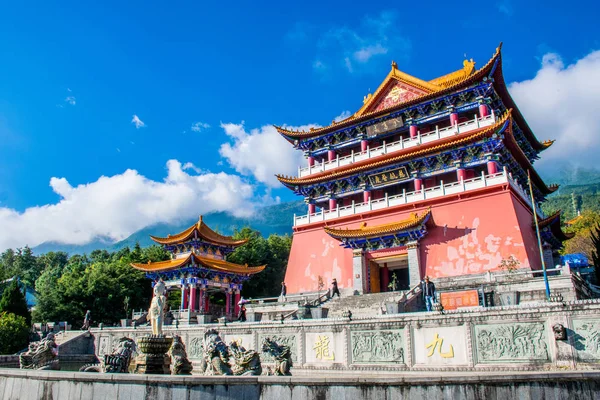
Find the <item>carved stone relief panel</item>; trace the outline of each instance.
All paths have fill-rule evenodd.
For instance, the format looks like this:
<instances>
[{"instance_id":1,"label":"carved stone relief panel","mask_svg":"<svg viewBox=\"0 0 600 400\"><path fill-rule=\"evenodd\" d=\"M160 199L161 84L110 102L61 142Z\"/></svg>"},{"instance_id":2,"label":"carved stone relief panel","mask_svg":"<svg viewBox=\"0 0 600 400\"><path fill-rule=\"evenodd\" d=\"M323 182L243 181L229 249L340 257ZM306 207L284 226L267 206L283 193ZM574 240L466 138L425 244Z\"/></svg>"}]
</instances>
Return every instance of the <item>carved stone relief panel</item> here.
<instances>
[{"instance_id":1,"label":"carved stone relief panel","mask_svg":"<svg viewBox=\"0 0 600 400\"><path fill-rule=\"evenodd\" d=\"M248 350L254 350L254 342L252 334L241 334L229 333L222 336L224 342L228 345L233 341L234 341Z\"/></svg>"},{"instance_id":2,"label":"carved stone relief panel","mask_svg":"<svg viewBox=\"0 0 600 400\"><path fill-rule=\"evenodd\" d=\"M285 345L290 347L293 362L298 362L298 351L297 336L294 334L272 334L260 333L259 336L259 347L262 347L262 343L264 338L268 337L275 342L280 345ZM268 354L261 351L260 356L261 360L265 362L275 362L272 356Z\"/></svg>"},{"instance_id":3,"label":"carved stone relief panel","mask_svg":"<svg viewBox=\"0 0 600 400\"><path fill-rule=\"evenodd\" d=\"M195 337L190 337L189 342L186 349L187 351L188 357L191 359L201 359L202 357L203 352L202 348L203 344L203 337L199 336L193 336Z\"/></svg>"},{"instance_id":4,"label":"carved stone relief panel","mask_svg":"<svg viewBox=\"0 0 600 400\"><path fill-rule=\"evenodd\" d=\"M405 364L404 353L405 353L404 344L404 329L396 330L384 330L378 331L374 330L362 331L351 331L351 362L355 364L371 364L375 363L396 364Z\"/></svg>"},{"instance_id":5,"label":"carved stone relief panel","mask_svg":"<svg viewBox=\"0 0 600 400\"><path fill-rule=\"evenodd\" d=\"M537 322L535 323L515 323L491 325L479 325L475 327L475 335L477 358L478 363L503 363L526 362L545 362L550 361L548 341L548 335L544 323Z\"/></svg>"},{"instance_id":6,"label":"carved stone relief panel","mask_svg":"<svg viewBox=\"0 0 600 400\"><path fill-rule=\"evenodd\" d=\"M580 362L596 362L600 361L600 321L594 320L573 320L573 342L576 352L576 360Z\"/></svg>"},{"instance_id":7,"label":"carved stone relief panel","mask_svg":"<svg viewBox=\"0 0 600 400\"><path fill-rule=\"evenodd\" d=\"M99 338L98 351L98 355L101 356L112 353L111 352L110 341L110 336L102 336Z\"/></svg>"}]
</instances>

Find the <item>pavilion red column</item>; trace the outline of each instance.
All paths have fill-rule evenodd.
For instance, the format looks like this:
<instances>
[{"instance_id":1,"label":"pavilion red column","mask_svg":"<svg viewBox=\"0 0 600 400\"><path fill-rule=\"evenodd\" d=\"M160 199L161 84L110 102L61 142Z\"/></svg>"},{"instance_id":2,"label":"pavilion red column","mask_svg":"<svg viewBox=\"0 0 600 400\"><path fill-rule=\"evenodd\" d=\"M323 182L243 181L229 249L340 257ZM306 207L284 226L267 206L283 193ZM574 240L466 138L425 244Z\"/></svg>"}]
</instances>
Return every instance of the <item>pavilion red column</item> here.
<instances>
[{"instance_id":1,"label":"pavilion red column","mask_svg":"<svg viewBox=\"0 0 600 400\"><path fill-rule=\"evenodd\" d=\"M336 154L334 150L328 150L328 161L332 161L336 158Z\"/></svg>"},{"instance_id":2,"label":"pavilion red column","mask_svg":"<svg viewBox=\"0 0 600 400\"><path fill-rule=\"evenodd\" d=\"M234 317L238 315L239 313L240 307L239 303L241 294L239 293L241 292L237 291L235 292L234 301Z\"/></svg>"},{"instance_id":3,"label":"pavilion red column","mask_svg":"<svg viewBox=\"0 0 600 400\"><path fill-rule=\"evenodd\" d=\"M466 170L463 168L458 168L457 171L457 179L460 183L461 180L466 180Z\"/></svg>"},{"instance_id":4,"label":"pavilion red column","mask_svg":"<svg viewBox=\"0 0 600 400\"><path fill-rule=\"evenodd\" d=\"M421 190L422 186L422 179L420 178L416 178L415 177L414 182L415 191L418 192Z\"/></svg>"},{"instance_id":5,"label":"pavilion red column","mask_svg":"<svg viewBox=\"0 0 600 400\"><path fill-rule=\"evenodd\" d=\"M497 163L494 161L488 161L487 164L487 170L489 175L494 174L495 174L498 172Z\"/></svg>"},{"instance_id":6,"label":"pavilion red column","mask_svg":"<svg viewBox=\"0 0 600 400\"><path fill-rule=\"evenodd\" d=\"M409 128L410 138L414 138L417 137L418 133L418 129L416 125L413 124L409 126Z\"/></svg>"},{"instance_id":7,"label":"pavilion red column","mask_svg":"<svg viewBox=\"0 0 600 400\"><path fill-rule=\"evenodd\" d=\"M363 152L367 151L368 145L368 141L366 140L361 140L361 152Z\"/></svg>"},{"instance_id":8,"label":"pavilion red column","mask_svg":"<svg viewBox=\"0 0 600 400\"><path fill-rule=\"evenodd\" d=\"M308 213L310 214L314 214L316 211L316 205L313 203L309 203L308 206Z\"/></svg>"},{"instance_id":9,"label":"pavilion red column","mask_svg":"<svg viewBox=\"0 0 600 400\"><path fill-rule=\"evenodd\" d=\"M314 166L315 161L313 156L308 156L307 161L308 159L308 166L310 167Z\"/></svg>"},{"instance_id":10,"label":"pavilion red column","mask_svg":"<svg viewBox=\"0 0 600 400\"><path fill-rule=\"evenodd\" d=\"M210 298L209 294L205 288L204 290L204 300L203 304L204 308L204 311L208 313L210 310Z\"/></svg>"},{"instance_id":11,"label":"pavilion red column","mask_svg":"<svg viewBox=\"0 0 600 400\"><path fill-rule=\"evenodd\" d=\"M381 290L382 292L386 292L388 291L389 279L389 270L387 266L387 263L384 263L384 266L380 268L381 284Z\"/></svg>"},{"instance_id":12,"label":"pavilion red column","mask_svg":"<svg viewBox=\"0 0 600 400\"><path fill-rule=\"evenodd\" d=\"M195 311L197 310L197 289L195 284L193 284L190 288L190 302L189 300L190 305L190 307L189 305L190 310Z\"/></svg>"},{"instance_id":13,"label":"pavilion red column","mask_svg":"<svg viewBox=\"0 0 600 400\"><path fill-rule=\"evenodd\" d=\"M363 201L364 203L368 203L371 198L371 191L367 190L366 189L363 193Z\"/></svg>"},{"instance_id":14,"label":"pavilion red column","mask_svg":"<svg viewBox=\"0 0 600 400\"><path fill-rule=\"evenodd\" d=\"M333 198L332 198L330 199L329 200L329 210L331 211L337 208L337 200Z\"/></svg>"},{"instance_id":15,"label":"pavilion red column","mask_svg":"<svg viewBox=\"0 0 600 400\"><path fill-rule=\"evenodd\" d=\"M485 117L489 115L489 109L487 105L482 103L482 104L479 105L479 113L481 118Z\"/></svg>"},{"instance_id":16,"label":"pavilion red column","mask_svg":"<svg viewBox=\"0 0 600 400\"><path fill-rule=\"evenodd\" d=\"M456 112L452 112L451 114L450 112L450 122L452 126L458 124L458 114Z\"/></svg>"}]
</instances>

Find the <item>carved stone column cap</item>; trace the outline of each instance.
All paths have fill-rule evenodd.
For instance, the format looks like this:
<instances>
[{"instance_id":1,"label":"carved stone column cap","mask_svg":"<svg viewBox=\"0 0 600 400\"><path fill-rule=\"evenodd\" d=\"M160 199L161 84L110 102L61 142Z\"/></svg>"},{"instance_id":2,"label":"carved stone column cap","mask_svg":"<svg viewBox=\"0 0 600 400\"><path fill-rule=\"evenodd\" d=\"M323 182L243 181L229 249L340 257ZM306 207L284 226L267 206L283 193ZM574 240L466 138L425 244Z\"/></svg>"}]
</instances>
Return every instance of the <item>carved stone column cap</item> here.
<instances>
[{"instance_id":1,"label":"carved stone column cap","mask_svg":"<svg viewBox=\"0 0 600 400\"><path fill-rule=\"evenodd\" d=\"M363 250L361 249L354 249L352 250L353 256L354 257L361 257L363 254Z\"/></svg>"},{"instance_id":2,"label":"carved stone column cap","mask_svg":"<svg viewBox=\"0 0 600 400\"><path fill-rule=\"evenodd\" d=\"M406 247L409 249L413 249L418 248L419 244L419 242L417 241L411 241L406 243Z\"/></svg>"}]
</instances>

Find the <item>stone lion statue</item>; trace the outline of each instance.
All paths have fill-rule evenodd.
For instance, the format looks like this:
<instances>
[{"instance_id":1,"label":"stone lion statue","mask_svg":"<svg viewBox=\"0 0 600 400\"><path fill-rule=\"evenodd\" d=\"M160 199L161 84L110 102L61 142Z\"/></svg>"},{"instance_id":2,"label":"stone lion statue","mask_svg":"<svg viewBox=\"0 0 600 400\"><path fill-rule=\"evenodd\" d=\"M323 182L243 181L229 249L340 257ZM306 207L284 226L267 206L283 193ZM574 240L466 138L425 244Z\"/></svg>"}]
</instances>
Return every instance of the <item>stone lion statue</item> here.
<instances>
[{"instance_id":1,"label":"stone lion statue","mask_svg":"<svg viewBox=\"0 0 600 400\"><path fill-rule=\"evenodd\" d=\"M202 348L203 352L200 368L200 372L206 375L232 375L233 373L229 364L229 350L227 346L221 339L217 330L213 329L210 329L205 332Z\"/></svg>"},{"instance_id":2,"label":"stone lion statue","mask_svg":"<svg viewBox=\"0 0 600 400\"><path fill-rule=\"evenodd\" d=\"M57 349L58 347L55 341L55 337L53 333L49 333L45 338L37 342L30 343L28 350L19 356L20 369L56 370L60 369Z\"/></svg>"},{"instance_id":3,"label":"stone lion statue","mask_svg":"<svg viewBox=\"0 0 600 400\"><path fill-rule=\"evenodd\" d=\"M172 361L171 367L171 371L172 375L191 375L193 367L187 356L186 348L179 335L173 335L173 342L169 351L170 356Z\"/></svg>"},{"instance_id":4,"label":"stone lion statue","mask_svg":"<svg viewBox=\"0 0 600 400\"><path fill-rule=\"evenodd\" d=\"M279 345L274 341L269 338L265 338L262 344L262 351L270 355L274 358L276 362L275 369L271 371L273 375L282 376L290 376L291 374L290 370L293 365L292 360L290 347L285 345Z\"/></svg>"},{"instance_id":5,"label":"stone lion statue","mask_svg":"<svg viewBox=\"0 0 600 400\"><path fill-rule=\"evenodd\" d=\"M229 348L230 353L233 358L233 362L234 364L232 368L233 375L241 376L256 375L262 375L262 368L259 354L253 350L247 350L235 341L230 343Z\"/></svg>"}]
</instances>

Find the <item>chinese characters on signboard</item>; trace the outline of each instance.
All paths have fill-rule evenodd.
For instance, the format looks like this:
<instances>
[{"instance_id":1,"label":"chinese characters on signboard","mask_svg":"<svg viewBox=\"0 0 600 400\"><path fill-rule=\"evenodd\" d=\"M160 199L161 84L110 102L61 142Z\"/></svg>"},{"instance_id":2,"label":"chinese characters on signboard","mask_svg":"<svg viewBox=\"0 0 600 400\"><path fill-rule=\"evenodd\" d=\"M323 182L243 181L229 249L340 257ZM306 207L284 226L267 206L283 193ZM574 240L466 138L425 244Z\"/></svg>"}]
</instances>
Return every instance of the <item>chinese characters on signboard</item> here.
<instances>
[{"instance_id":1,"label":"chinese characters on signboard","mask_svg":"<svg viewBox=\"0 0 600 400\"><path fill-rule=\"evenodd\" d=\"M406 167L401 167L396 169L380 173L369 175L369 179L372 186L376 187L386 185L393 182L408 179L409 177Z\"/></svg>"},{"instance_id":2,"label":"chinese characters on signboard","mask_svg":"<svg viewBox=\"0 0 600 400\"><path fill-rule=\"evenodd\" d=\"M369 136L373 136L392 131L402 127L403 126L403 122L401 117L397 117L380 122L366 127L367 135Z\"/></svg>"},{"instance_id":3,"label":"chinese characters on signboard","mask_svg":"<svg viewBox=\"0 0 600 400\"><path fill-rule=\"evenodd\" d=\"M479 295L477 290L467 290L469 291L449 292L445 292L441 293L440 297L440 301L442 305L444 310L451 310L463 307L474 307L479 306Z\"/></svg>"}]
</instances>

